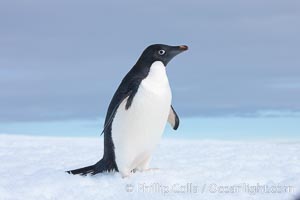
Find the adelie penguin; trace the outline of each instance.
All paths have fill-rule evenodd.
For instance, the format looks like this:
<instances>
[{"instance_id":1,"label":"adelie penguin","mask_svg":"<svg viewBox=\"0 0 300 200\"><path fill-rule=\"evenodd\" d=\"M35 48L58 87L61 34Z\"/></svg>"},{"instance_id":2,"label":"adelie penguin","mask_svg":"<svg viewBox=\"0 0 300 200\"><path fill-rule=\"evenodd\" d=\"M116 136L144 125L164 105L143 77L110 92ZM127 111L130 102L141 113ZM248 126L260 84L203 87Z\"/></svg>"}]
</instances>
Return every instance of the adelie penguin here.
<instances>
[{"instance_id":1,"label":"adelie penguin","mask_svg":"<svg viewBox=\"0 0 300 200\"><path fill-rule=\"evenodd\" d=\"M171 90L166 72L166 66L175 56L188 49L186 45L176 46L171 46L160 44L155 44L146 48L136 63L123 79L112 99L109 105L106 116L103 130L104 136L104 153L102 159L93 165L78 169L67 171L68 173L73 174L87 175L88 174L94 175L106 171L117 171L121 173L122 177L128 177L132 171L145 171L150 169L149 164L154 150L160 140L166 124L168 121L175 131L179 125L179 118L171 104L172 96Z\"/></svg>"}]
</instances>

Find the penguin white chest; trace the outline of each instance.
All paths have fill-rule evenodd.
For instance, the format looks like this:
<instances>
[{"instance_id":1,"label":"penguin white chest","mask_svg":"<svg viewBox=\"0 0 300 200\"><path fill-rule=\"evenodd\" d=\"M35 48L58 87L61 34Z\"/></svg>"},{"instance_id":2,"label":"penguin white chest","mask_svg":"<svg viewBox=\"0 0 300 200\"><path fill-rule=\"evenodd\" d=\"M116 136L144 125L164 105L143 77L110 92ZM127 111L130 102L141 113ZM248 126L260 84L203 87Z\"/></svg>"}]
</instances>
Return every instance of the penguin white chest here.
<instances>
[{"instance_id":1,"label":"penguin white chest","mask_svg":"<svg viewBox=\"0 0 300 200\"><path fill-rule=\"evenodd\" d=\"M117 165L120 172L126 173L134 169L143 169L147 168L152 154L155 147L159 142L167 121L170 109L172 96L167 76L165 67L161 61L155 61L151 67L148 76L142 80L130 108L126 111L125 107L127 100L126 98L120 105L117 111L112 124L112 137L115 149L115 156Z\"/></svg>"}]
</instances>

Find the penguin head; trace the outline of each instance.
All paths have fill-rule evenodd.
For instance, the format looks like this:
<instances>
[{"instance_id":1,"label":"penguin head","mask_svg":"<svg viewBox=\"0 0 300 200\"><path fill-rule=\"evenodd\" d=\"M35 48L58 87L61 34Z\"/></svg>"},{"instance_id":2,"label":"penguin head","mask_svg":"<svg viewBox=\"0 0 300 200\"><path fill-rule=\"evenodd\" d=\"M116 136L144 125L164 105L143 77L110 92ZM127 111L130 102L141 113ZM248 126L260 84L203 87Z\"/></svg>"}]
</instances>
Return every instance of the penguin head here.
<instances>
[{"instance_id":1,"label":"penguin head","mask_svg":"<svg viewBox=\"0 0 300 200\"><path fill-rule=\"evenodd\" d=\"M160 61L166 66L169 62L173 58L177 55L184 51L188 50L188 46L184 45L176 46L172 46L161 44L155 44L148 46L144 51L138 61L140 63L151 64L156 61Z\"/></svg>"}]
</instances>

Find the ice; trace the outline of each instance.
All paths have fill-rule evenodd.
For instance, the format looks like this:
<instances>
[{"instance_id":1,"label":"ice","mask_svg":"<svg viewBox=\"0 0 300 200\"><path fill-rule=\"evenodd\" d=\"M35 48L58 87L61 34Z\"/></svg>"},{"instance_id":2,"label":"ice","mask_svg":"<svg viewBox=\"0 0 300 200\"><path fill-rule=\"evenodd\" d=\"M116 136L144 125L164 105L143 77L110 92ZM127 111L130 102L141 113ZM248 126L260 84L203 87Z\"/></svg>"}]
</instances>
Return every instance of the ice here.
<instances>
[{"instance_id":1,"label":"ice","mask_svg":"<svg viewBox=\"0 0 300 200\"><path fill-rule=\"evenodd\" d=\"M63 171L94 164L101 158L103 150L103 138L84 137L53 137L31 136L10 135L0 134L0 200L32 199L41 200L57 200L61 199L66 200L127 199L205 199L231 200L252 199L275 200L294 199L300 191L300 142L290 140L262 141L231 141L175 139L163 138L154 155L150 166L161 169L147 172L136 172L128 178L122 179L119 173L107 173L86 177L70 175Z\"/></svg>"}]
</instances>

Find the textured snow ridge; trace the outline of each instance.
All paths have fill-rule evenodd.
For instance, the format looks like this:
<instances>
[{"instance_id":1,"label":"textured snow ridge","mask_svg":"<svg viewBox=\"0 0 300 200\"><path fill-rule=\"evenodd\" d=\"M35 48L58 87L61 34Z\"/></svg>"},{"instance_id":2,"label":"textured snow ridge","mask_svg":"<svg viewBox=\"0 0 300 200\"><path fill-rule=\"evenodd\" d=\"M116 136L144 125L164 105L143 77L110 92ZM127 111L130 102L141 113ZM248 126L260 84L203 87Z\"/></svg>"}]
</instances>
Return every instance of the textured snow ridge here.
<instances>
[{"instance_id":1,"label":"textured snow ridge","mask_svg":"<svg viewBox=\"0 0 300 200\"><path fill-rule=\"evenodd\" d=\"M136 172L128 178L122 179L119 173L107 173L94 176L83 177L70 175L63 171L95 163L102 156L103 148L103 139L95 138L32 137L28 136L0 135L0 200L25 200L29 199L44 200L75 200L120 199L184 199L235 199L239 200L244 199L281 200L295 199L300 190L300 142L286 141L260 141L256 142L236 141L180 140L164 139L156 150L150 166L161 169L144 172Z\"/></svg>"}]
</instances>

